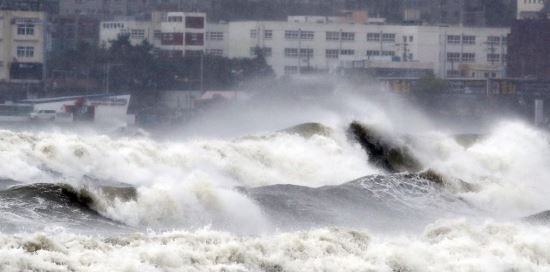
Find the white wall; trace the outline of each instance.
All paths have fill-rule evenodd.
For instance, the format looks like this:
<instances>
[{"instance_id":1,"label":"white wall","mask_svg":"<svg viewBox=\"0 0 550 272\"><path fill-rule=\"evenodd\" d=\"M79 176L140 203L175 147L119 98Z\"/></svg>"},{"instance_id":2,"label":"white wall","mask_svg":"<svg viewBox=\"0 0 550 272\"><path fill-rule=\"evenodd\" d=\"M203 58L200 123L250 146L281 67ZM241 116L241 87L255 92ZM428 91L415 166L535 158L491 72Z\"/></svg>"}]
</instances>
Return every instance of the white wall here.
<instances>
[{"instance_id":1,"label":"white wall","mask_svg":"<svg viewBox=\"0 0 550 272\"><path fill-rule=\"evenodd\" d=\"M461 68L483 65L485 69L500 71L498 75L502 77L505 64L502 60L506 54L506 44L489 45L487 41L489 36L499 37L500 42L509 34L509 28L476 28L454 27L423 26L383 25L347 24L333 23L315 23L256 21L246 21L242 22L229 22L227 28L225 54L230 57L251 57L250 49L257 46L271 48L272 55L266 59L279 77L285 74L285 66L309 66L313 68L330 71L346 62L361 60L367 60L367 50L384 51L391 51L402 60L405 47L404 37L406 37L407 51L407 60L411 61L408 54L412 54L412 61L431 64L436 74L444 77L452 66L446 62L448 52L467 53L475 53L475 62L462 64ZM285 48L310 48L314 50L314 55L311 59L285 56ZM303 31L313 31L314 35L313 40L289 40L285 38L285 30ZM355 41L333 40L326 40L326 32L355 32ZM338 59L326 58L326 49L354 50L354 56L346 56L340 55ZM367 41L367 33L390 34L395 34L395 41ZM486 57L489 52L500 55L500 63L489 63ZM447 39L448 35L459 35L461 39L459 44L448 44ZM462 42L462 36L475 36L475 44L467 44ZM270 39L266 39L264 35L265 31L270 29L274 36ZM251 37L251 30L255 30L257 37Z\"/></svg>"},{"instance_id":2,"label":"white wall","mask_svg":"<svg viewBox=\"0 0 550 272\"><path fill-rule=\"evenodd\" d=\"M204 13L169 12L163 13L155 12L153 21L120 20L112 21L103 21L100 25L100 44L109 47L109 42L116 39L120 34L129 34L131 42L135 45L147 40L156 47L165 50L179 50L183 52L186 50L205 50L205 45L195 46L197 45L186 45L185 42L181 45L163 45L160 38L155 36L155 31L162 33L182 33L185 41L185 33L201 33L205 36L205 28L187 28L185 25L185 16L207 17ZM182 17L182 22L168 22L167 18L172 16L178 16ZM145 35L135 35L137 31L143 31Z\"/></svg>"},{"instance_id":3,"label":"white wall","mask_svg":"<svg viewBox=\"0 0 550 272\"><path fill-rule=\"evenodd\" d=\"M540 11L544 8L544 0L517 0L517 19L521 19L533 16L531 15Z\"/></svg>"}]
</instances>

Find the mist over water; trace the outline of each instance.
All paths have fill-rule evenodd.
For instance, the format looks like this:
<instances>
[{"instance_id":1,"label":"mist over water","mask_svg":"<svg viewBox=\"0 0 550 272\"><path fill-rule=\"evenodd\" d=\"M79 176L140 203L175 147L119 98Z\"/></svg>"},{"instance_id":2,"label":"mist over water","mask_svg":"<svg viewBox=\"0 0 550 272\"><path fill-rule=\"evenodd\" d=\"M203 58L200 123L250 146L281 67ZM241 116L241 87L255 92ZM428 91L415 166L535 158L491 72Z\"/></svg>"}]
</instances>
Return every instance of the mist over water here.
<instances>
[{"instance_id":1,"label":"mist over water","mask_svg":"<svg viewBox=\"0 0 550 272\"><path fill-rule=\"evenodd\" d=\"M9 129L0 130L0 171L0 271L392 271L544 271L550 269L550 229L547 225L526 223L522 218L549 209L547 197L550 193L550 144L548 133L517 120L501 120L488 127L478 128L478 134L466 139L459 136L467 129L450 124L443 126L399 97L376 91L379 87L359 95L342 85L333 96L294 102L294 96L268 97L255 103L221 107L203 114L186 126L165 131L150 131L140 136L101 131ZM357 120L387 144L406 150L417 160L422 170L394 174L374 163L363 145L350 136L349 125ZM427 170L437 174L437 179L427 174Z\"/></svg>"}]
</instances>

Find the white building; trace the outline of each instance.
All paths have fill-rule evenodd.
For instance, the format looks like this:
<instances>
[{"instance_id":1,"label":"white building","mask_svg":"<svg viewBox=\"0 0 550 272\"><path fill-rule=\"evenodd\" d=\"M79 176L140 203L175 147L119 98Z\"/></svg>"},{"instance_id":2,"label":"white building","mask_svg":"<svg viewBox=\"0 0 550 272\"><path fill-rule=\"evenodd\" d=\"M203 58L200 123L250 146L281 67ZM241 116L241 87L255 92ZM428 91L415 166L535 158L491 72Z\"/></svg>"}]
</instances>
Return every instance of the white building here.
<instances>
[{"instance_id":1,"label":"white building","mask_svg":"<svg viewBox=\"0 0 550 272\"><path fill-rule=\"evenodd\" d=\"M2 10L0 13L0 82L21 83L38 82L43 79L44 63L44 38L45 15L43 12L25 11L16 11Z\"/></svg>"},{"instance_id":2,"label":"white building","mask_svg":"<svg viewBox=\"0 0 550 272\"><path fill-rule=\"evenodd\" d=\"M256 46L262 48L269 64L272 66L277 75L294 74L312 70L334 72L343 67L350 66L355 62L363 62L367 66L385 62L403 63L408 61L407 67L413 67L415 62L420 67L432 67L434 72L441 77L472 77L477 78L505 76L505 68L508 28L482 28L396 25L339 23L320 20L298 20L294 19L287 21L254 21L232 22L222 25L208 25L207 37L214 35L221 38L213 43L210 37L206 45L209 52L213 50L230 58L253 57Z\"/></svg>"},{"instance_id":3,"label":"white building","mask_svg":"<svg viewBox=\"0 0 550 272\"><path fill-rule=\"evenodd\" d=\"M126 20L104 21L100 23L100 45L106 46L110 46L110 42L117 39L119 35L128 35L132 44L139 44L146 40L159 49L164 53L174 55L182 55L202 53L205 49L205 25L206 17L205 13L189 12L153 12L151 21Z\"/></svg>"},{"instance_id":4,"label":"white building","mask_svg":"<svg viewBox=\"0 0 550 272\"><path fill-rule=\"evenodd\" d=\"M523 19L536 18L538 17L538 13L541 12L544 7L544 4L545 0L517 0L517 19L519 20Z\"/></svg>"},{"instance_id":5,"label":"white building","mask_svg":"<svg viewBox=\"0 0 550 272\"><path fill-rule=\"evenodd\" d=\"M240 21L216 24L204 24L205 13L198 13L169 12L167 13L153 13L152 20L147 22L131 20L111 21L102 22L100 33L101 43L107 45L121 34L128 34L133 44L147 40L162 51L172 54L185 54L203 52L233 58L255 57L256 48L262 48L265 56L277 75L295 74L307 71L336 72L345 67L354 67L356 63L361 63L361 67L379 67L385 70L389 67L426 70L429 66L439 77L497 78L505 76L508 28L491 28L448 26L387 25L373 19L365 19L360 23L336 17L308 16L293 16L287 21Z\"/></svg>"}]
</instances>

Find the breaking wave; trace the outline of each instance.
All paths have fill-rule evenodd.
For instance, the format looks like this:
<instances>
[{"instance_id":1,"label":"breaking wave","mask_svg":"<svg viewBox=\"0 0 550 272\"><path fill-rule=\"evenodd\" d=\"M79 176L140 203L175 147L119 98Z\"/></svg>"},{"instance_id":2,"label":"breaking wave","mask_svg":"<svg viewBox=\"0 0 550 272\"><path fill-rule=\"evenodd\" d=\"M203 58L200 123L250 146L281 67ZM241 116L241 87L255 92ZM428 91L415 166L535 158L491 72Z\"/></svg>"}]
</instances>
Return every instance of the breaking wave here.
<instances>
[{"instance_id":1,"label":"breaking wave","mask_svg":"<svg viewBox=\"0 0 550 272\"><path fill-rule=\"evenodd\" d=\"M0 129L0 159L5 162L0 166L0 271L376 271L545 271L550 269L550 228L543 212L532 225L519 219L550 209L547 198L550 193L550 141L547 133L520 122L504 122L482 135L465 135L429 130L406 133L391 126L383 126L353 119L338 125L308 123L275 132L249 135L231 140L202 138L177 141L159 140L144 136L131 137L63 132L21 132Z\"/></svg>"},{"instance_id":2,"label":"breaking wave","mask_svg":"<svg viewBox=\"0 0 550 272\"><path fill-rule=\"evenodd\" d=\"M550 228L487 222L476 223L465 220L454 220L430 224L419 236L401 235L391 237L377 236L363 230L344 228L324 228L307 231L290 232L258 237L237 236L233 234L205 229L194 231L179 231L160 233L136 234L100 239L96 237L71 234L0 235L0 270L5 271L137 271L267 271L271 272L326 271L542 271L550 270L550 241L541 238L550 235Z\"/></svg>"}]
</instances>

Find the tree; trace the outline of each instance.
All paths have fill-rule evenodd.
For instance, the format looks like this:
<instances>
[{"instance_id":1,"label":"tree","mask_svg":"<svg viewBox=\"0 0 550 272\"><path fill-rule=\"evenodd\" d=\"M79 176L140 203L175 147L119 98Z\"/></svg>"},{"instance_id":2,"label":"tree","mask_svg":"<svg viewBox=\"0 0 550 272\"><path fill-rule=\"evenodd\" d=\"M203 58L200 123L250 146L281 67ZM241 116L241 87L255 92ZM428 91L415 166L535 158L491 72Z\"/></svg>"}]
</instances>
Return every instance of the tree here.
<instances>
[{"instance_id":1,"label":"tree","mask_svg":"<svg viewBox=\"0 0 550 272\"><path fill-rule=\"evenodd\" d=\"M207 89L231 89L247 81L274 77L273 71L266 61L263 50L257 48L255 58L231 59L219 56L207 55L190 55L182 56L170 52L158 50L146 41L137 45L132 44L128 35L121 35L115 40L111 42L109 47L100 47L83 43L77 50L55 51L50 56L51 61L48 67L48 73L52 78L56 71L63 71L75 78L86 77L95 81L97 86L104 86L108 77L110 91L114 93L119 92L138 94L145 92L154 92L162 90L199 90L201 83L201 69L204 81L202 85ZM82 93L82 88L67 87L67 90ZM97 89L97 93L105 90Z\"/></svg>"}]
</instances>

